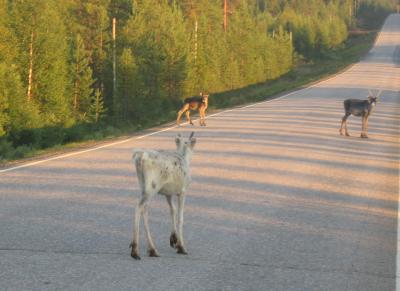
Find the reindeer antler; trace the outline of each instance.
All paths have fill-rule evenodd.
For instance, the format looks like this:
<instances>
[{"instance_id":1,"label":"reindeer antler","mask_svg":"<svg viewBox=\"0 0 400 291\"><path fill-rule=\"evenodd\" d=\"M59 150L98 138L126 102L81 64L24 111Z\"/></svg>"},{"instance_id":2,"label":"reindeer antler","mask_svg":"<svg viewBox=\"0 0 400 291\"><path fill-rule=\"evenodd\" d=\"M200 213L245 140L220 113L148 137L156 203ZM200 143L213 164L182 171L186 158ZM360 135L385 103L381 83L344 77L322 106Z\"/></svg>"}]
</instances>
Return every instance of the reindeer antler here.
<instances>
[{"instance_id":1,"label":"reindeer antler","mask_svg":"<svg viewBox=\"0 0 400 291\"><path fill-rule=\"evenodd\" d=\"M189 137L189 139L192 139L193 135L194 137L194 132L192 132Z\"/></svg>"},{"instance_id":2,"label":"reindeer antler","mask_svg":"<svg viewBox=\"0 0 400 291\"><path fill-rule=\"evenodd\" d=\"M373 97L374 95L371 90L372 89L368 89L369 95L369 96Z\"/></svg>"},{"instance_id":3,"label":"reindeer antler","mask_svg":"<svg viewBox=\"0 0 400 291\"><path fill-rule=\"evenodd\" d=\"M383 91L382 89L381 89L376 96L376 98L379 98Z\"/></svg>"}]
</instances>

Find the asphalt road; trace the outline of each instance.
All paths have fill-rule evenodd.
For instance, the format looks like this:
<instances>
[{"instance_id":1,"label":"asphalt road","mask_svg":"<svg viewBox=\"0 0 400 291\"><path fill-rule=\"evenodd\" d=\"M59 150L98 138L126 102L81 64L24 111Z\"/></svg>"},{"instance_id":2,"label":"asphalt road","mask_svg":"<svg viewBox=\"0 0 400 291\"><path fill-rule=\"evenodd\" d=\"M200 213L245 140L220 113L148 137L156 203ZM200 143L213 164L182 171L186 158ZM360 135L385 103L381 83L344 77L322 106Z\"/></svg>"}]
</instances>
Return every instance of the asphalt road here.
<instances>
[{"instance_id":1,"label":"asphalt road","mask_svg":"<svg viewBox=\"0 0 400 291\"><path fill-rule=\"evenodd\" d=\"M388 19L374 47L365 59L338 76L272 101L220 113L207 119L208 127L190 126L169 129L140 139L134 138L104 147L6 171L0 172L0 290L325 290L395 290L399 176L400 70L400 15L392 15ZM134 205L138 196L138 185L131 159L132 148L174 149L174 136L179 132L188 135L191 130L195 131L198 140L192 162L192 184L187 194L184 231L189 256L178 255L169 246L170 221L168 207L163 197L155 197L150 206L150 222L153 236L161 258L147 258L143 228L141 234L141 262L129 257ZM385 90L369 122L369 139L360 139L361 120L350 116L349 125L350 137L339 136L339 130L344 98L366 98L368 88Z\"/></svg>"}]
</instances>

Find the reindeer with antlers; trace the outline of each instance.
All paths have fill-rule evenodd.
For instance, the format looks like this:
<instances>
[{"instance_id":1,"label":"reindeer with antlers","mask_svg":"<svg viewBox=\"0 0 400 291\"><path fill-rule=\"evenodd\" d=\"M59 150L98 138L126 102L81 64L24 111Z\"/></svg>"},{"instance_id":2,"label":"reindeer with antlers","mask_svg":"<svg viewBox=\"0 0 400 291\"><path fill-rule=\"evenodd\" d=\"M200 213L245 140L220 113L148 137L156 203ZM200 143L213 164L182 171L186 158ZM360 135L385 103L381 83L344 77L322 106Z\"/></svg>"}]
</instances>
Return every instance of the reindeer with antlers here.
<instances>
[{"instance_id":1,"label":"reindeer with antlers","mask_svg":"<svg viewBox=\"0 0 400 291\"><path fill-rule=\"evenodd\" d=\"M345 116L343 116L340 130L340 134L343 135L343 128L344 126L346 136L350 136L348 132L347 125L347 120L350 115L359 116L357 117L362 117L362 125L361 138L368 138L367 132L368 130L368 119L376 105L377 100L383 91L381 89L375 96L371 90L369 90L369 95L367 100L352 99L348 99L344 101Z\"/></svg>"}]
</instances>

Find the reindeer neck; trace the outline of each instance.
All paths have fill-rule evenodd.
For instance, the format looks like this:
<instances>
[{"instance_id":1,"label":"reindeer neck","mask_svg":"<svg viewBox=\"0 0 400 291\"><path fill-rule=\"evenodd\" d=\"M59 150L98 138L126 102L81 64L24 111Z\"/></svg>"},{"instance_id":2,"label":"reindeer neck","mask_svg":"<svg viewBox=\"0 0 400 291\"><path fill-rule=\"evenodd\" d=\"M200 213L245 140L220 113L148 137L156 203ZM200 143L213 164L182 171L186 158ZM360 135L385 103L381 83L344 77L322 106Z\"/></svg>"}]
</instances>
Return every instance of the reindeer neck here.
<instances>
[{"instance_id":1,"label":"reindeer neck","mask_svg":"<svg viewBox=\"0 0 400 291\"><path fill-rule=\"evenodd\" d=\"M183 148L179 154L181 155L188 165L190 165L190 163L192 155L192 150L186 147L184 148Z\"/></svg>"}]
</instances>

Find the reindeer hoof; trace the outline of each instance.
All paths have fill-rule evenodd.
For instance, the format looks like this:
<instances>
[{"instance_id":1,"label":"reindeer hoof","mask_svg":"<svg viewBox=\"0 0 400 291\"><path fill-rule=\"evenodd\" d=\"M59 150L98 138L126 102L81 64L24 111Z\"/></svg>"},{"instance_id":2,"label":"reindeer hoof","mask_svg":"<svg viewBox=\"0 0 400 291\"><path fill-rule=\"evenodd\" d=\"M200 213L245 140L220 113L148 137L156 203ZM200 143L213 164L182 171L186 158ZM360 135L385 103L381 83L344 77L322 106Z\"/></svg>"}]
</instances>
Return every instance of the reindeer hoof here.
<instances>
[{"instance_id":1,"label":"reindeer hoof","mask_svg":"<svg viewBox=\"0 0 400 291\"><path fill-rule=\"evenodd\" d=\"M170 245L172 248L176 248L178 240L176 234L177 233L172 233L170 237Z\"/></svg>"},{"instance_id":2,"label":"reindeer hoof","mask_svg":"<svg viewBox=\"0 0 400 291\"><path fill-rule=\"evenodd\" d=\"M131 253L131 257L135 259L136 260L141 260L141 258L137 253L137 252L132 251Z\"/></svg>"},{"instance_id":3,"label":"reindeer hoof","mask_svg":"<svg viewBox=\"0 0 400 291\"><path fill-rule=\"evenodd\" d=\"M178 245L176 246L177 250L177 253L180 254L186 255L188 254L187 252L182 246Z\"/></svg>"},{"instance_id":4,"label":"reindeer hoof","mask_svg":"<svg viewBox=\"0 0 400 291\"><path fill-rule=\"evenodd\" d=\"M359 137L364 138L368 138L368 136L366 135L362 135Z\"/></svg>"},{"instance_id":5,"label":"reindeer hoof","mask_svg":"<svg viewBox=\"0 0 400 291\"><path fill-rule=\"evenodd\" d=\"M350 136L350 134L348 133L344 134L347 136Z\"/></svg>"},{"instance_id":6,"label":"reindeer hoof","mask_svg":"<svg viewBox=\"0 0 400 291\"><path fill-rule=\"evenodd\" d=\"M160 257L156 250L154 249L149 249L148 252L149 257Z\"/></svg>"},{"instance_id":7,"label":"reindeer hoof","mask_svg":"<svg viewBox=\"0 0 400 291\"><path fill-rule=\"evenodd\" d=\"M131 253L131 257L137 260L140 260L141 259L139 255L138 256L138 252L136 244L133 241L130 245L131 249L132 247Z\"/></svg>"}]
</instances>

